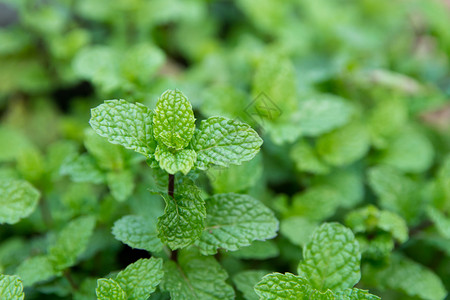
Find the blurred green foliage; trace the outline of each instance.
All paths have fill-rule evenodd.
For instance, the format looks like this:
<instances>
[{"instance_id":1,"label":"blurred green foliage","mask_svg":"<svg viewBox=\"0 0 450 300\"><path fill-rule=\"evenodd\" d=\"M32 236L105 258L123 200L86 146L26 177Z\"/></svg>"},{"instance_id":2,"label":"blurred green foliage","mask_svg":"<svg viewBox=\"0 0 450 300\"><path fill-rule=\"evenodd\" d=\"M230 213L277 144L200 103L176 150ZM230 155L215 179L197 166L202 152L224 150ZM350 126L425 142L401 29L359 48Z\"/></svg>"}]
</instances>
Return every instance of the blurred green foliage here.
<instances>
[{"instance_id":1,"label":"blurred green foliage","mask_svg":"<svg viewBox=\"0 0 450 300\"><path fill-rule=\"evenodd\" d=\"M307 262L301 250L311 243L312 233L324 222L340 222L352 230L361 249L361 280L357 286L385 299L445 299L450 283L450 7L445 0L284 0L2 0L11 10L10 21L0 28L0 273L21 276L27 299L95 299L96 279L102 277L102 287L113 286L122 298L118 271L150 254L168 259L159 242L126 241L126 232L135 230L120 223L126 215L133 215L133 225L149 227L142 234L155 236L156 220L164 211L164 200L153 192L167 189L166 173L147 167L144 157L110 143L89 130L90 109L110 98L141 102L152 108L164 90L179 88L190 98L198 121L218 115L249 123L265 140L260 154L252 161L228 169L212 168L204 174L190 173L205 200L219 193L238 193L253 196L274 211L281 225L277 238L234 251L219 250L217 256L202 256L193 249L179 254L180 269L169 263L164 268L174 271L150 299L169 299L168 291L183 276L182 270L199 279L203 276L195 266L219 275L218 284L227 298L258 299L252 287L270 272L297 273L298 261ZM0 275L1 281L17 283L18 277ZM20 200L11 208L5 203L12 197ZM59 270L53 269L51 259L58 259ZM207 290L210 286L199 284L194 289ZM146 251L133 250L119 241ZM16 188L25 194L18 197Z\"/></svg>"}]
</instances>

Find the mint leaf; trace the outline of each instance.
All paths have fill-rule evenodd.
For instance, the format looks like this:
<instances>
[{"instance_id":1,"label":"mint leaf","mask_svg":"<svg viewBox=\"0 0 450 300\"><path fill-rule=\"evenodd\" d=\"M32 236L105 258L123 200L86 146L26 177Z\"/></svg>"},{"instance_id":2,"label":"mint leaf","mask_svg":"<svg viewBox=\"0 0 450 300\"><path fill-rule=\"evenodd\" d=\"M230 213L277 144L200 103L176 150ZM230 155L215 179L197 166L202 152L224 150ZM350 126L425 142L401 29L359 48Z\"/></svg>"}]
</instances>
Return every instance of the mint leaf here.
<instances>
[{"instance_id":1,"label":"mint leaf","mask_svg":"<svg viewBox=\"0 0 450 300\"><path fill-rule=\"evenodd\" d=\"M97 282L96 294L98 300L127 300L127 296L125 292L115 280L111 279L100 278Z\"/></svg>"},{"instance_id":2,"label":"mint leaf","mask_svg":"<svg viewBox=\"0 0 450 300\"><path fill-rule=\"evenodd\" d=\"M341 198L340 194L333 188L324 185L312 186L304 192L295 194L292 200L292 208L286 213L290 216L299 216L307 218L313 221L321 221L333 215L340 203L339 202Z\"/></svg>"},{"instance_id":3,"label":"mint leaf","mask_svg":"<svg viewBox=\"0 0 450 300\"><path fill-rule=\"evenodd\" d=\"M392 166L404 172L415 172L413 173L425 172L430 167L433 162L434 156L434 151L433 146L425 134L416 129L411 128L407 128L393 138L392 138L385 151L381 154L380 163Z\"/></svg>"},{"instance_id":4,"label":"mint leaf","mask_svg":"<svg viewBox=\"0 0 450 300\"><path fill-rule=\"evenodd\" d=\"M418 297L422 299L435 300L441 300L445 298L447 294L447 292L443 283L439 277L429 269L410 259L395 253L391 257L391 262L389 266L385 268L378 268L374 266L367 265L363 274L367 274L366 280L370 280L369 284L375 284L381 288L398 290L412 297Z\"/></svg>"},{"instance_id":5,"label":"mint leaf","mask_svg":"<svg viewBox=\"0 0 450 300\"><path fill-rule=\"evenodd\" d=\"M81 216L69 222L59 233L55 242L49 246L48 251L49 260L56 270L63 270L74 265L77 259L85 250L89 240L93 233L96 221L93 216Z\"/></svg>"},{"instance_id":6,"label":"mint leaf","mask_svg":"<svg viewBox=\"0 0 450 300\"><path fill-rule=\"evenodd\" d=\"M292 148L290 152L290 158L294 161L297 171L304 172L309 172L317 174L324 174L329 172L329 168L326 163L322 162L312 147L305 141L301 140L296 143Z\"/></svg>"},{"instance_id":7,"label":"mint leaf","mask_svg":"<svg viewBox=\"0 0 450 300\"><path fill-rule=\"evenodd\" d=\"M195 120L191 104L183 93L178 90L167 90L162 94L158 100L153 118L154 134L157 141L168 147L177 150L185 148L191 139L195 128Z\"/></svg>"},{"instance_id":8,"label":"mint leaf","mask_svg":"<svg viewBox=\"0 0 450 300\"><path fill-rule=\"evenodd\" d=\"M346 289L339 291L333 293L338 297L335 299L348 300L374 300L381 299L380 297L370 294L368 291L355 288L352 289L348 288L350 289Z\"/></svg>"},{"instance_id":9,"label":"mint leaf","mask_svg":"<svg viewBox=\"0 0 450 300\"><path fill-rule=\"evenodd\" d=\"M119 220L115 222L113 227L112 232L116 239L128 245L133 248L142 249L152 252L156 252L161 251L163 246L161 242L157 236L156 228L156 224L148 218L141 216L136 216L131 215L123 217Z\"/></svg>"},{"instance_id":10,"label":"mint leaf","mask_svg":"<svg viewBox=\"0 0 450 300\"><path fill-rule=\"evenodd\" d=\"M256 132L249 125L233 120L221 117L211 117L201 122L199 130L196 130L191 142L192 149L197 152L197 160L196 164L199 169L204 170L208 169L212 165L216 165L226 167L232 164L240 165L243 162L252 159L258 152L263 142Z\"/></svg>"},{"instance_id":11,"label":"mint leaf","mask_svg":"<svg viewBox=\"0 0 450 300\"><path fill-rule=\"evenodd\" d=\"M172 300L188 299L205 300L221 300L234 299L234 289L224 281L229 277L227 273L213 257L207 257L199 255L196 251L190 250L183 250L178 253L178 265L173 261L167 261L164 266L165 274L164 279L161 284L161 289L169 292Z\"/></svg>"},{"instance_id":12,"label":"mint leaf","mask_svg":"<svg viewBox=\"0 0 450 300\"><path fill-rule=\"evenodd\" d=\"M290 300L307 300L311 299L320 300L335 300L334 294L330 290L323 292L318 291L312 288L306 279L290 273L283 274L279 273L274 273L264 276L262 279L254 288L261 300L279 300L283 299Z\"/></svg>"},{"instance_id":13,"label":"mint leaf","mask_svg":"<svg viewBox=\"0 0 450 300\"><path fill-rule=\"evenodd\" d=\"M347 123L349 120L353 112L353 108L346 100L336 96L324 94L326 95L315 95L307 99L300 101L293 117L294 121L302 135L307 136L318 136L324 133L326 133Z\"/></svg>"},{"instance_id":14,"label":"mint leaf","mask_svg":"<svg viewBox=\"0 0 450 300\"><path fill-rule=\"evenodd\" d=\"M309 241L314 230L318 227L318 223L314 221L309 220L308 218L304 217L293 216L285 219L281 220L280 229L281 234L290 240L294 244L302 247ZM303 230L299 230L300 227Z\"/></svg>"},{"instance_id":15,"label":"mint leaf","mask_svg":"<svg viewBox=\"0 0 450 300\"><path fill-rule=\"evenodd\" d=\"M237 258L245 259L249 259L260 260L276 257L279 255L279 250L275 242L272 240L260 241L256 240L251 243L250 247L249 245L241 248L237 251L229 252L230 255Z\"/></svg>"},{"instance_id":16,"label":"mint leaf","mask_svg":"<svg viewBox=\"0 0 450 300\"><path fill-rule=\"evenodd\" d=\"M435 208L431 206L430 205L427 209L427 213L428 215L435 225L439 233L444 237L448 239L450 239L450 218L446 217L442 212Z\"/></svg>"},{"instance_id":17,"label":"mint leaf","mask_svg":"<svg viewBox=\"0 0 450 300\"><path fill-rule=\"evenodd\" d=\"M271 210L266 207L259 201L249 196L231 193L227 194L219 194L215 195L206 201L206 207L207 215L205 224L205 228L200 238L196 243L202 254L207 255L215 254L218 248L234 251L241 247L250 245L253 240L265 240L275 237L278 229L278 222Z\"/></svg>"},{"instance_id":18,"label":"mint leaf","mask_svg":"<svg viewBox=\"0 0 450 300\"><path fill-rule=\"evenodd\" d=\"M259 298L255 292L254 287L260 280L261 282L262 277L269 272L262 270L247 270L249 271L244 271L237 274L232 278L235 285L238 290L242 292L245 299L248 300L258 300Z\"/></svg>"},{"instance_id":19,"label":"mint leaf","mask_svg":"<svg viewBox=\"0 0 450 300\"><path fill-rule=\"evenodd\" d=\"M132 195L134 188L134 178L132 173L128 170L123 170L121 171L112 171L107 173L106 178L106 182L109 188L112 195L117 201L122 202L128 199Z\"/></svg>"},{"instance_id":20,"label":"mint leaf","mask_svg":"<svg viewBox=\"0 0 450 300\"><path fill-rule=\"evenodd\" d=\"M158 218L158 236L162 242L168 244L170 248L174 249L183 248L191 244L200 237L204 227L203 223L206 216L205 202L199 195L200 191L194 186L187 185L179 187L173 198L167 195L162 196L166 203L166 207L164 211L164 215Z\"/></svg>"},{"instance_id":21,"label":"mint leaf","mask_svg":"<svg viewBox=\"0 0 450 300\"><path fill-rule=\"evenodd\" d=\"M420 191L421 185L404 175L394 168L386 166L378 166L368 169L368 179L369 185L379 198L380 207L394 212L400 215L409 223L413 223L417 221L424 208L424 204Z\"/></svg>"},{"instance_id":22,"label":"mint leaf","mask_svg":"<svg viewBox=\"0 0 450 300\"><path fill-rule=\"evenodd\" d=\"M15 300L23 300L24 298L23 287L21 279L17 276L12 276L0 274L0 299Z\"/></svg>"},{"instance_id":23,"label":"mint leaf","mask_svg":"<svg viewBox=\"0 0 450 300\"><path fill-rule=\"evenodd\" d=\"M119 145L111 144L108 140L103 137L98 135L95 131L89 128L88 130L85 130L84 139L84 144L89 153L95 158L98 164L102 169L109 170L123 170L125 163L124 158L124 154L122 149Z\"/></svg>"},{"instance_id":24,"label":"mint leaf","mask_svg":"<svg viewBox=\"0 0 450 300\"><path fill-rule=\"evenodd\" d=\"M370 143L368 132L364 124L357 122L352 122L345 126L323 135L318 138L317 145L317 151L322 159L329 164L336 166L342 166L350 164L363 157L369 149Z\"/></svg>"},{"instance_id":25,"label":"mint leaf","mask_svg":"<svg viewBox=\"0 0 450 300\"><path fill-rule=\"evenodd\" d=\"M140 259L134 263L127 266L125 270L121 271L116 277L116 281L125 292L128 297L127 300L137 300L146 299L154 292L164 275L162 268L162 258L152 258L148 259Z\"/></svg>"},{"instance_id":26,"label":"mint leaf","mask_svg":"<svg viewBox=\"0 0 450 300\"><path fill-rule=\"evenodd\" d=\"M94 158L86 153L84 153L73 159L65 161L60 170L61 175L68 175L72 181L77 182L89 182L97 184L103 183L105 179L104 173L99 169L95 162Z\"/></svg>"},{"instance_id":27,"label":"mint leaf","mask_svg":"<svg viewBox=\"0 0 450 300\"><path fill-rule=\"evenodd\" d=\"M119 144L128 149L133 150L146 156L151 156L155 150L156 144L153 135L153 129L152 122L153 114L151 110L145 106L139 103L130 103L124 100L107 100L102 104L91 110L91 118L89 122L94 131L101 136L106 137L108 141L114 144Z\"/></svg>"},{"instance_id":28,"label":"mint leaf","mask_svg":"<svg viewBox=\"0 0 450 300\"><path fill-rule=\"evenodd\" d=\"M56 275L52 265L47 256L43 255L32 257L22 262L17 268L16 273L23 281L24 286L26 287L34 285L36 283L47 280Z\"/></svg>"},{"instance_id":29,"label":"mint leaf","mask_svg":"<svg viewBox=\"0 0 450 300\"><path fill-rule=\"evenodd\" d=\"M0 220L0 224L5 223L14 224L27 217L34 211L38 203L40 196L40 192L29 183L23 180L9 179L0 179Z\"/></svg>"},{"instance_id":30,"label":"mint leaf","mask_svg":"<svg viewBox=\"0 0 450 300\"><path fill-rule=\"evenodd\" d=\"M180 170L185 176L189 172L194 165L197 155L195 151L190 149L183 149L175 152L171 152L170 150L165 147L161 147L161 145L158 145L155 152L155 157L159 164L162 169L166 171L170 174L174 174Z\"/></svg>"},{"instance_id":31,"label":"mint leaf","mask_svg":"<svg viewBox=\"0 0 450 300\"><path fill-rule=\"evenodd\" d=\"M247 162L245 162L241 165L232 165L227 168L221 167L214 167L207 170L207 175L215 193L240 192L244 191L253 186L259 181L263 171L262 160L262 155L257 154L255 158Z\"/></svg>"},{"instance_id":32,"label":"mint leaf","mask_svg":"<svg viewBox=\"0 0 450 300\"><path fill-rule=\"evenodd\" d=\"M311 285L318 290L324 291L328 289L337 290L353 287L360 279L360 262L361 256L358 244L351 230L337 223L324 223L318 228L314 232L310 242L303 247L303 258L298 267L298 271L299 275L307 278Z\"/></svg>"}]
</instances>

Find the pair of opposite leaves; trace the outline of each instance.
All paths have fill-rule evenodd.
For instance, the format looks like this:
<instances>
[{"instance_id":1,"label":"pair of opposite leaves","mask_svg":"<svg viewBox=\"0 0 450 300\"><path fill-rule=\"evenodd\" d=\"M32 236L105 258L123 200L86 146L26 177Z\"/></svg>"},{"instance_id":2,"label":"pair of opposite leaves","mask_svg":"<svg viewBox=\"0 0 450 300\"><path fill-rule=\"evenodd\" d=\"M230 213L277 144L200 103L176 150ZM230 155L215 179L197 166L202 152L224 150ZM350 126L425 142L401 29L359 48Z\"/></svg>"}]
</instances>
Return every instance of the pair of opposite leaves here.
<instances>
[{"instance_id":1,"label":"pair of opposite leaves","mask_svg":"<svg viewBox=\"0 0 450 300\"><path fill-rule=\"evenodd\" d=\"M199 128L196 128L194 115L191 104L183 93L178 90L167 90L159 98L154 111L139 103L130 103L124 100L109 100L95 108L91 110L90 124L96 133L106 138L113 144L119 144L146 156L150 165L154 167L159 166L170 174L180 171L186 174L193 168L205 170L214 165L226 167L232 164L240 164L253 158L258 152L263 141L255 131L247 124L221 117L211 117L201 122Z\"/></svg>"}]
</instances>

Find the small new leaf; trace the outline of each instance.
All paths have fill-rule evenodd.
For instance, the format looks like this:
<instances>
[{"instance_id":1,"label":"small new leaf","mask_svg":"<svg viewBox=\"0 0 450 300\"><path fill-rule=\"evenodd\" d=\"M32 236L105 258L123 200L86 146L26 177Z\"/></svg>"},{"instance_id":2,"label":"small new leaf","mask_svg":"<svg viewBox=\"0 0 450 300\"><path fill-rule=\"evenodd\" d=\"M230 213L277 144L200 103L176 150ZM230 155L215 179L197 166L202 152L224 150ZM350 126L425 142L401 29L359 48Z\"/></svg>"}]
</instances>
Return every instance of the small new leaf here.
<instances>
[{"instance_id":1,"label":"small new leaf","mask_svg":"<svg viewBox=\"0 0 450 300\"><path fill-rule=\"evenodd\" d=\"M48 248L49 260L56 270L63 270L70 266L74 265L79 255L83 253L87 246L89 240L92 235L96 221L93 216L83 216L73 220L65 227L61 231L58 235L56 241Z\"/></svg>"},{"instance_id":2,"label":"small new leaf","mask_svg":"<svg viewBox=\"0 0 450 300\"><path fill-rule=\"evenodd\" d=\"M6 178L8 179L0 179L0 224L4 223L13 224L17 223L22 219L29 216L35 209L39 199L40 195L39 191L26 181Z\"/></svg>"},{"instance_id":3,"label":"small new leaf","mask_svg":"<svg viewBox=\"0 0 450 300\"><path fill-rule=\"evenodd\" d=\"M154 292L164 275L162 267L162 258L152 258L148 259L140 259L134 263L127 266L127 268L119 273L116 278L116 281L125 292L128 297L127 300L137 300L146 299Z\"/></svg>"},{"instance_id":4,"label":"small new leaf","mask_svg":"<svg viewBox=\"0 0 450 300\"><path fill-rule=\"evenodd\" d=\"M191 139L195 129L195 120L191 104L183 93L178 90L167 90L162 94L158 100L153 118L154 132L155 139L166 146L178 150L185 148Z\"/></svg>"},{"instance_id":5,"label":"small new leaf","mask_svg":"<svg viewBox=\"0 0 450 300\"><path fill-rule=\"evenodd\" d=\"M311 241L304 246L303 253L304 260L300 262L298 269L299 275L307 278L313 288L323 291L328 289L337 290L353 287L360 280L360 262L361 256L358 244L351 230L337 223L324 223L314 231Z\"/></svg>"},{"instance_id":6,"label":"small new leaf","mask_svg":"<svg viewBox=\"0 0 450 300\"><path fill-rule=\"evenodd\" d=\"M191 142L191 146L197 153L197 160L196 164L199 169L204 170L208 169L212 165L216 165L226 167L232 164L240 165L242 162L250 160L258 153L263 141L256 132L249 125L222 117L211 117L202 121L199 129L195 132Z\"/></svg>"},{"instance_id":7,"label":"small new leaf","mask_svg":"<svg viewBox=\"0 0 450 300\"><path fill-rule=\"evenodd\" d=\"M370 294L368 291L355 288L352 289L348 288L350 289L346 289L333 293L336 295L336 299L347 300L377 300L381 299L380 297Z\"/></svg>"},{"instance_id":8,"label":"small new leaf","mask_svg":"<svg viewBox=\"0 0 450 300\"><path fill-rule=\"evenodd\" d=\"M12 276L0 274L0 299L15 300L24 300L23 285L21 279L17 276Z\"/></svg>"},{"instance_id":9,"label":"small new leaf","mask_svg":"<svg viewBox=\"0 0 450 300\"><path fill-rule=\"evenodd\" d=\"M25 287L31 286L38 282L45 281L56 275L54 269L47 256L43 255L39 255L28 259L22 262L18 267L15 274L19 275L22 280Z\"/></svg>"},{"instance_id":10,"label":"small new leaf","mask_svg":"<svg viewBox=\"0 0 450 300\"><path fill-rule=\"evenodd\" d=\"M97 281L96 295L98 300L126 300L127 296L125 292L115 280L111 279L100 278Z\"/></svg>"},{"instance_id":11,"label":"small new leaf","mask_svg":"<svg viewBox=\"0 0 450 300\"><path fill-rule=\"evenodd\" d=\"M278 230L278 222L272 211L265 206L259 201L249 196L231 193L215 195L206 201L206 205L207 215L205 228L200 238L196 243L203 255L208 255L215 254L218 248L234 251L241 247L250 245L253 240L265 240L275 237Z\"/></svg>"},{"instance_id":12,"label":"small new leaf","mask_svg":"<svg viewBox=\"0 0 450 300\"><path fill-rule=\"evenodd\" d=\"M174 174L180 170L185 176L189 172L194 165L197 155L195 151L190 149L183 149L178 151L172 152L167 148L160 145L157 146L155 153L155 158L159 163L160 167L166 171L170 174Z\"/></svg>"},{"instance_id":13,"label":"small new leaf","mask_svg":"<svg viewBox=\"0 0 450 300\"><path fill-rule=\"evenodd\" d=\"M156 143L153 136L153 129L152 122L153 114L151 110L145 106L139 103L133 104L121 99L122 100L109 100L95 108L91 109L91 118L89 122L94 131L101 136L106 137L108 141L114 144L119 144L128 149L133 150L146 156L149 156L154 153L156 147Z\"/></svg>"},{"instance_id":14,"label":"small new leaf","mask_svg":"<svg viewBox=\"0 0 450 300\"><path fill-rule=\"evenodd\" d=\"M163 246L161 242L157 236L155 224L148 219L142 216L136 216L130 215L123 217L119 220L115 222L113 227L112 232L116 239L128 245L133 248L142 249L152 252L156 252L161 251Z\"/></svg>"},{"instance_id":15,"label":"small new leaf","mask_svg":"<svg viewBox=\"0 0 450 300\"><path fill-rule=\"evenodd\" d=\"M198 189L194 186L180 186L173 198L167 195L163 196L166 204L164 215L158 218L158 236L162 242L168 244L171 249L176 249L183 248L191 244L198 239L202 232L204 227L203 223L206 216L206 212L204 200L200 197Z\"/></svg>"}]
</instances>

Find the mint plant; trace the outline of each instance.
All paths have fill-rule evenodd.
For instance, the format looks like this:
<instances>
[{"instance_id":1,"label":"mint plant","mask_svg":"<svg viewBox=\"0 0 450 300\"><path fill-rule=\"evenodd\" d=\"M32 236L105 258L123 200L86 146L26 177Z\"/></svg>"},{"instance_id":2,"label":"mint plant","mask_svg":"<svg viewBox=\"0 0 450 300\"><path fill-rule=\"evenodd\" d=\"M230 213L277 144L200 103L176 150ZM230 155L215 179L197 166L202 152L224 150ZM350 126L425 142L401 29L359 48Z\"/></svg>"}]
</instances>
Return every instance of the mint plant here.
<instances>
[{"instance_id":1,"label":"mint plant","mask_svg":"<svg viewBox=\"0 0 450 300\"><path fill-rule=\"evenodd\" d=\"M172 299L209 299L207 285L212 283L221 287L214 287L217 299L233 299L234 292L224 281L228 276L213 259L202 258L200 254L209 255L217 253L218 248L233 251L248 245L255 240L266 240L274 237L278 229L278 222L271 211L260 202L249 196L231 193L217 194L206 200L201 197L200 191L186 175L192 170L206 170L212 166L227 167L231 165L238 165L253 158L259 151L262 141L258 135L249 125L222 117L211 117L202 121L197 130L191 104L183 93L178 90L168 90L161 95L154 111L139 103L134 104L123 100L110 100L92 110L90 123L95 132L104 137L111 143L120 145L144 155L151 168L160 168L168 174L167 192L160 195L165 199L166 207L163 215L159 217L156 226L152 226L152 221L140 216L126 216L117 221L113 228L113 233L117 239L131 246L157 253L168 246L171 250L186 249L182 252L168 255L171 259L164 264L164 277L162 289L170 292ZM119 278L129 278L133 271L131 265L118 275L116 280L110 279L102 279L98 281L97 296L102 300L112 296L126 299L139 299L149 296L155 288L137 291L136 284L129 284L130 288ZM157 287L163 277L162 259L159 264L148 267L135 267L137 272L144 268L152 282L151 286ZM175 179L177 173L183 173L182 177ZM183 270L183 274L177 275L179 267ZM192 260L203 266L193 265ZM191 282L191 276L199 282ZM144 293L138 297L132 294ZM201 278L204 272L203 282Z\"/></svg>"}]
</instances>

